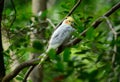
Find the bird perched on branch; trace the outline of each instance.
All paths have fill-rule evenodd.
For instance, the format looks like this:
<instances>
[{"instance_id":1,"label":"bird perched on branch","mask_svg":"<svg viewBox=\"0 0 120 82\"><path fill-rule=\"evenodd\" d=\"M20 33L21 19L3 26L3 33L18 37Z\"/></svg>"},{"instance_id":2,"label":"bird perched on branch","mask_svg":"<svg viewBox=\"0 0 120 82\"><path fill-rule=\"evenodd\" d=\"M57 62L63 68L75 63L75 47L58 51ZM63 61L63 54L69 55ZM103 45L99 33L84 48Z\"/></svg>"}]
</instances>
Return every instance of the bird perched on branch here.
<instances>
[{"instance_id":1,"label":"bird perched on branch","mask_svg":"<svg viewBox=\"0 0 120 82\"><path fill-rule=\"evenodd\" d=\"M62 45L66 44L70 39L71 38L71 34L76 30L71 26L74 24L74 19L70 16L66 18L62 23L53 33L49 41L48 47L46 51L47 54L51 49L56 49ZM44 59L48 56L45 54L41 54L43 55L43 59L42 57L41 61L46 60Z\"/></svg>"},{"instance_id":2,"label":"bird perched on branch","mask_svg":"<svg viewBox=\"0 0 120 82\"><path fill-rule=\"evenodd\" d=\"M56 49L60 46L63 45L68 42L71 37L71 35L74 31L75 30L72 26L74 22L74 19L73 18L69 16L69 17L66 18L62 23L53 33L50 39L46 53L47 52L49 52L51 48L52 49Z\"/></svg>"}]
</instances>

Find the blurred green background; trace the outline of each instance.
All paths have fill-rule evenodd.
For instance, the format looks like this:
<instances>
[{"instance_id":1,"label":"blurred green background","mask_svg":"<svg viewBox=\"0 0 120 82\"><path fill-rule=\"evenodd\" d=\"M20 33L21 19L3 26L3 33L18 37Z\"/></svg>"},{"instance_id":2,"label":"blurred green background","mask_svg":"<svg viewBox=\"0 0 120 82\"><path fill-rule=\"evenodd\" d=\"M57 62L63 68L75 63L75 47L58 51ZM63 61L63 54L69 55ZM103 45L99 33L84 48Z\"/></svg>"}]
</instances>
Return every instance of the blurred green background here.
<instances>
[{"instance_id":1,"label":"blurred green background","mask_svg":"<svg viewBox=\"0 0 120 82\"><path fill-rule=\"evenodd\" d=\"M109 19L110 20L112 25L116 32L118 32L117 38L115 39L113 34L109 27L105 21L105 19L103 19L104 21L99 25L97 29L94 29L92 26L87 32L85 37L79 36L80 33L85 29L91 26L91 25L94 21L105 13L116 4L120 1L118 0L82 0L81 4L80 4L72 15L74 17L75 21L75 27L77 30L77 34L74 35L74 37L77 37L82 39L82 41L76 45L64 49L63 52L58 55L50 55L50 62L49 60L45 62L43 68L44 66L43 75L44 75L43 82L119 82L120 80L120 51L119 53L120 47L120 39L119 35L120 29L120 13L119 9L110 16ZM40 21L44 21L43 17L50 19L54 25L57 25L68 13L72 7L76 4L77 0L53 0L55 4L51 4L46 8L48 9L44 10L41 16L38 16L32 13L32 1L30 0L15 0L13 1L15 6L16 12L16 14L14 8L10 0L6 0L4 9L3 14L2 26L3 38L5 38L5 41L3 40L5 60L6 72L9 73L11 72L11 65L13 62L13 60L10 55L11 53L16 56L20 64L21 63L27 60L28 60L31 53L35 53L40 54L44 52L47 46L50 37L54 29L51 25L52 24L47 23L46 28L44 28L44 34L43 38L39 38L39 35L42 31L43 33ZM28 68L26 68L21 72L17 75L16 79L20 82L22 81L26 72ZM34 33L34 41L31 42L31 32ZM7 45L6 38L9 43L9 45ZM116 52L114 51L114 47L116 47ZM33 23L32 17L34 17L34 21ZM112 61L114 58L114 64ZM28 82L32 82L30 79ZM15 16L17 18L14 20ZM37 31L39 33L36 33L36 29ZM11 27L11 23L13 23L12 25Z\"/></svg>"}]
</instances>

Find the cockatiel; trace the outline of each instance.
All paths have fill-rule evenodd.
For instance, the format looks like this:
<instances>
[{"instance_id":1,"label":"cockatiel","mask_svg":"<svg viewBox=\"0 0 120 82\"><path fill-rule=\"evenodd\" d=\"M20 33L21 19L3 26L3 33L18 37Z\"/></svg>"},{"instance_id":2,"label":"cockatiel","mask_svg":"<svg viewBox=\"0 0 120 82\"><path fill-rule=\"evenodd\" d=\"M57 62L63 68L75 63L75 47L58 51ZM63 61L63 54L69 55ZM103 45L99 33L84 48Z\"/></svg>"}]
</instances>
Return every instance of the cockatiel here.
<instances>
[{"instance_id":1,"label":"cockatiel","mask_svg":"<svg viewBox=\"0 0 120 82\"><path fill-rule=\"evenodd\" d=\"M47 53L52 49L56 49L62 45L67 44L65 43L69 42L70 38L71 38L72 34L75 30L72 26L73 22L74 24L74 19L70 16L66 18L62 23L53 33L49 41L48 47L46 51L47 52L42 54L43 58L42 57L41 62L45 60L47 56L47 54L45 53Z\"/></svg>"},{"instance_id":2,"label":"cockatiel","mask_svg":"<svg viewBox=\"0 0 120 82\"><path fill-rule=\"evenodd\" d=\"M66 18L62 23L53 33L50 39L46 53L47 51L48 53L50 49L56 49L60 46L63 45L68 42L71 37L71 35L75 30L72 26L73 22L74 24L74 19L73 18L69 16L69 17Z\"/></svg>"}]
</instances>

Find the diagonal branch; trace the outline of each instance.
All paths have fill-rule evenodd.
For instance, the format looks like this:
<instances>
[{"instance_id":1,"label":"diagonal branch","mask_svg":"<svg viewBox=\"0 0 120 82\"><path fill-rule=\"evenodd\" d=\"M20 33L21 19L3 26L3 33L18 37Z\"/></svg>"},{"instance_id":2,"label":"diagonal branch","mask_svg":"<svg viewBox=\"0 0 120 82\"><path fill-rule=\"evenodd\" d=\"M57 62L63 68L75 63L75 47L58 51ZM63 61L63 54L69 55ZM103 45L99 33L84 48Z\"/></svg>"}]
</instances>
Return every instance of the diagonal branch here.
<instances>
[{"instance_id":1,"label":"diagonal branch","mask_svg":"<svg viewBox=\"0 0 120 82\"><path fill-rule=\"evenodd\" d=\"M120 8L120 2L117 2L119 3L114 6L103 15L104 16L108 17L112 14L117 10ZM94 22L92 23L91 27L97 28L99 25L103 20L101 20L101 17L99 18ZM78 43L83 39L77 38L75 39L66 46L70 46L75 45ZM88 29L85 31L84 30L84 34L83 32L81 36L85 36L85 32L86 33Z\"/></svg>"},{"instance_id":2,"label":"diagonal branch","mask_svg":"<svg viewBox=\"0 0 120 82\"><path fill-rule=\"evenodd\" d=\"M117 33L113 27L109 19L105 16L102 17L105 18L106 22L108 25L113 35L115 42L117 39ZM112 65L114 72L115 70L114 69L115 61L117 50L117 46L118 45L114 44L113 51L114 51L112 57L112 63L113 67Z\"/></svg>"},{"instance_id":3,"label":"diagonal branch","mask_svg":"<svg viewBox=\"0 0 120 82\"><path fill-rule=\"evenodd\" d=\"M27 71L24 77L23 82L27 82L27 79L29 75L36 65L34 65L30 67Z\"/></svg>"},{"instance_id":4,"label":"diagonal branch","mask_svg":"<svg viewBox=\"0 0 120 82\"><path fill-rule=\"evenodd\" d=\"M14 78L20 71L26 67L37 65L40 60L41 59L31 59L33 60L29 60L25 62L24 62L15 68L15 70L11 72L11 73L7 75L3 78L2 82L8 82Z\"/></svg>"},{"instance_id":5,"label":"diagonal branch","mask_svg":"<svg viewBox=\"0 0 120 82\"><path fill-rule=\"evenodd\" d=\"M78 0L78 1L69 12L63 19L62 21L61 19L61 22L55 27L57 28L63 21L64 19L72 14L80 4L82 0Z\"/></svg>"},{"instance_id":6,"label":"diagonal branch","mask_svg":"<svg viewBox=\"0 0 120 82\"><path fill-rule=\"evenodd\" d=\"M109 17L110 15L120 8L120 2L118 2L118 3L105 13L103 16ZM97 19L92 25L92 27L96 28L102 21L99 19Z\"/></svg>"},{"instance_id":7,"label":"diagonal branch","mask_svg":"<svg viewBox=\"0 0 120 82\"><path fill-rule=\"evenodd\" d=\"M49 18L46 19L50 24L55 30L56 27Z\"/></svg>"}]
</instances>

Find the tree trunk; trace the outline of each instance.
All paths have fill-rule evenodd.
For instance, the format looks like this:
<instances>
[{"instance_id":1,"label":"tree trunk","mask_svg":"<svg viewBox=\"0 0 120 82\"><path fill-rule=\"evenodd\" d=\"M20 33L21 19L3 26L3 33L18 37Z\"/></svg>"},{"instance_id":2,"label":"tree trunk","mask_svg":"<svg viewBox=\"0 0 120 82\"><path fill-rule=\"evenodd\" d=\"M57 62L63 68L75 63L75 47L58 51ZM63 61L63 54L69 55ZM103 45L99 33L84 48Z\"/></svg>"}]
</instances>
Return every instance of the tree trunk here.
<instances>
[{"instance_id":1,"label":"tree trunk","mask_svg":"<svg viewBox=\"0 0 120 82\"><path fill-rule=\"evenodd\" d=\"M45 12L43 11L46 11L48 7L50 7L54 5L55 1L56 0L32 0L32 11L34 15L41 16L39 15ZM31 33L31 41L34 41L34 38L36 38L42 41L44 41L45 37L44 38L45 32L45 30L48 25L46 21L47 15L46 13L44 16L44 18L40 19L40 20L44 21L42 22L43 23L39 22L39 26L36 27L39 28L45 29L40 32L38 32L35 34ZM43 78L43 67L42 65L40 69L38 66L36 66L31 73L30 76L32 80L32 82L42 82ZM39 55L35 53L34 52L33 57L30 58L34 58L35 56L35 58L39 56ZM35 36L36 35L38 36Z\"/></svg>"},{"instance_id":2,"label":"tree trunk","mask_svg":"<svg viewBox=\"0 0 120 82\"><path fill-rule=\"evenodd\" d=\"M2 15L4 4L4 0L1 0L0 3L0 82L2 81L2 80L5 75L5 70L4 61L3 50L2 43L2 39L1 26Z\"/></svg>"},{"instance_id":3,"label":"tree trunk","mask_svg":"<svg viewBox=\"0 0 120 82\"><path fill-rule=\"evenodd\" d=\"M32 0L32 10L33 14L38 16L39 13L41 12L41 13L45 11L46 11L47 7L47 0ZM43 78L43 69L42 65L40 69L37 65L32 71L30 75L30 77L32 81L33 82L42 82ZM44 39L44 30L41 32L36 32L36 34L34 35L35 34L31 33L31 41L34 41L34 38L38 38L42 40ZM39 27L42 28L46 28L47 26L47 24L45 23L40 23L39 26L36 27L39 28ZM35 58L39 56L38 54L34 53L33 52L33 57L30 58L34 58L35 56ZM46 20L46 16L45 15L44 19L40 19L40 20L45 21ZM34 36L36 35L38 35L38 36Z\"/></svg>"},{"instance_id":4,"label":"tree trunk","mask_svg":"<svg viewBox=\"0 0 120 82\"><path fill-rule=\"evenodd\" d=\"M40 11L45 11L47 8L46 3L47 5L47 0L32 0L32 10L33 14L37 15Z\"/></svg>"}]
</instances>

